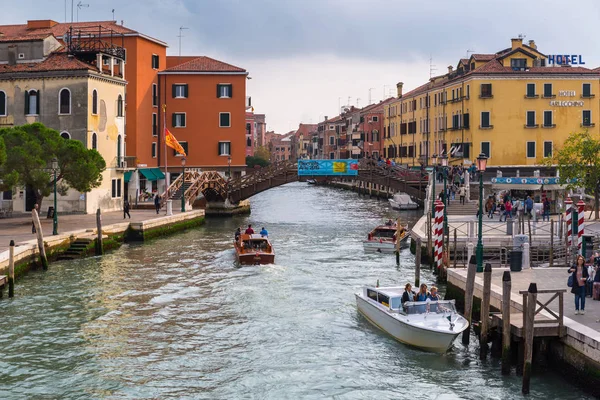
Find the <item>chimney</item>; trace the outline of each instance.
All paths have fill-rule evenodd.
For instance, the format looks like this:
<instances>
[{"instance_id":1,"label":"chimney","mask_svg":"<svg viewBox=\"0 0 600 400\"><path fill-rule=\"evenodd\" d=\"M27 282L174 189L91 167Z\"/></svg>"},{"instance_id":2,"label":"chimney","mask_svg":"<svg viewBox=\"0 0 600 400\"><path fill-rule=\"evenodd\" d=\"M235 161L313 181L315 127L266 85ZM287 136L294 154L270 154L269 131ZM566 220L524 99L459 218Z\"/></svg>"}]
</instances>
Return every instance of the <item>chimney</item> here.
<instances>
[{"instance_id":1,"label":"chimney","mask_svg":"<svg viewBox=\"0 0 600 400\"><path fill-rule=\"evenodd\" d=\"M8 64L11 65L16 65L17 61L17 46L15 45L9 45L8 48Z\"/></svg>"},{"instance_id":2,"label":"chimney","mask_svg":"<svg viewBox=\"0 0 600 400\"><path fill-rule=\"evenodd\" d=\"M453 72L453 67L454 66L450 65L448 67L448 72L449 74Z\"/></svg>"},{"instance_id":3,"label":"chimney","mask_svg":"<svg viewBox=\"0 0 600 400\"><path fill-rule=\"evenodd\" d=\"M403 82L398 82L396 86L397 86L397 97L400 98L402 97Z\"/></svg>"},{"instance_id":4,"label":"chimney","mask_svg":"<svg viewBox=\"0 0 600 400\"><path fill-rule=\"evenodd\" d=\"M324 121L327 121L328 120L328 116L324 116Z\"/></svg>"},{"instance_id":5,"label":"chimney","mask_svg":"<svg viewBox=\"0 0 600 400\"><path fill-rule=\"evenodd\" d=\"M514 38L512 39L511 40L511 49L513 50L522 47L523 38Z\"/></svg>"},{"instance_id":6,"label":"chimney","mask_svg":"<svg viewBox=\"0 0 600 400\"><path fill-rule=\"evenodd\" d=\"M537 50L537 47L534 40L529 40L528 43L529 47L530 47Z\"/></svg>"},{"instance_id":7,"label":"chimney","mask_svg":"<svg viewBox=\"0 0 600 400\"><path fill-rule=\"evenodd\" d=\"M28 20L27 23L27 28L28 30L41 29L48 29L53 27L59 24L55 21L51 20Z\"/></svg>"}]
</instances>

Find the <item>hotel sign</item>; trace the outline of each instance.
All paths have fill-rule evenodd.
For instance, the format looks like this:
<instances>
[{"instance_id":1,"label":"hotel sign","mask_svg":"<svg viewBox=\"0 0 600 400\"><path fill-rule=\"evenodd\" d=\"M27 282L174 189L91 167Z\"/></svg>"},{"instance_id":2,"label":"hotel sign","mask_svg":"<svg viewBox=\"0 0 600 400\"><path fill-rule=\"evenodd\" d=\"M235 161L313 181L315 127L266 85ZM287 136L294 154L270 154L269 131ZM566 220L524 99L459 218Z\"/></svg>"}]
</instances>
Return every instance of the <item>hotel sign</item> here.
<instances>
[{"instance_id":1,"label":"hotel sign","mask_svg":"<svg viewBox=\"0 0 600 400\"><path fill-rule=\"evenodd\" d=\"M548 55L547 60L548 66L553 64L558 65L564 65L562 64L571 65L583 65L586 63L582 59L582 55Z\"/></svg>"},{"instance_id":2,"label":"hotel sign","mask_svg":"<svg viewBox=\"0 0 600 400\"><path fill-rule=\"evenodd\" d=\"M584 101L579 100L573 101L568 101L554 100L549 102L550 107L551 106L564 107L583 107L584 105ZM576 97L576 91L570 90L563 90L558 92L558 96L561 97Z\"/></svg>"}]
</instances>

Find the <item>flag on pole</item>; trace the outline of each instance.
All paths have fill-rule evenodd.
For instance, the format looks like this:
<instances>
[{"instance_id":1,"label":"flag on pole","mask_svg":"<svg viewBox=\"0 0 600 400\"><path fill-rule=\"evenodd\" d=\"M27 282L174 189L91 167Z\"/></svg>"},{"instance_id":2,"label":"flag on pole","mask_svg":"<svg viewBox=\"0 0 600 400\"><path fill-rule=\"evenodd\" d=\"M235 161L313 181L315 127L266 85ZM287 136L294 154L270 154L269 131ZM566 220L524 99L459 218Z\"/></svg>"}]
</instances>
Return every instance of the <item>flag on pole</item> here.
<instances>
[{"instance_id":1,"label":"flag on pole","mask_svg":"<svg viewBox=\"0 0 600 400\"><path fill-rule=\"evenodd\" d=\"M165 129L165 144L169 147L170 147L180 154L184 156L186 156L185 150L183 148L170 131L166 128Z\"/></svg>"}]
</instances>

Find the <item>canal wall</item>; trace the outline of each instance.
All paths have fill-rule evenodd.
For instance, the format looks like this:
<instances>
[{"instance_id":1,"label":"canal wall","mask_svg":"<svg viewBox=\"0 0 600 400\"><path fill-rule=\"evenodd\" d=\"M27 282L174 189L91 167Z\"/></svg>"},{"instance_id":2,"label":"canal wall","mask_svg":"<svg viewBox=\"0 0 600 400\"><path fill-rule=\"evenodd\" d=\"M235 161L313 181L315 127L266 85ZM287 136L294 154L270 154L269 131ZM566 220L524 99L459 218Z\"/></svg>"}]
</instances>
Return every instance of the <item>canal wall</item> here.
<instances>
[{"instance_id":1,"label":"canal wall","mask_svg":"<svg viewBox=\"0 0 600 400\"><path fill-rule=\"evenodd\" d=\"M154 238L167 235L203 224L205 220L205 210L195 210L189 212L154 218L145 221L117 223L103 226L103 250L110 250L118 247L124 242L145 241ZM83 256L94 254L95 243L97 238L97 228L91 228L72 231L57 235L48 235L44 237L44 245L48 261L54 261L68 250L73 242L79 239L90 239L90 243L82 254ZM17 243L14 249L15 276L20 276L27 272L30 268L40 265L37 239ZM9 259L9 250L0 253L0 275L7 275Z\"/></svg>"}]
</instances>

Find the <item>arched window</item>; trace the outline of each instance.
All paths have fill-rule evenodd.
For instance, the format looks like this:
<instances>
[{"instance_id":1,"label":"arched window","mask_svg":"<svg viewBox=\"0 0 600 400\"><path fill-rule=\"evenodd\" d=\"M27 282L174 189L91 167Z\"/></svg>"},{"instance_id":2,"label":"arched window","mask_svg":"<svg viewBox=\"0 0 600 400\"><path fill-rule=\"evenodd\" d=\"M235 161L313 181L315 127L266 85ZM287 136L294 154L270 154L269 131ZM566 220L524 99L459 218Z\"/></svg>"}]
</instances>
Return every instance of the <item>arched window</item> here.
<instances>
[{"instance_id":1,"label":"arched window","mask_svg":"<svg viewBox=\"0 0 600 400\"><path fill-rule=\"evenodd\" d=\"M0 91L0 116L6 116L7 114L7 99L6 95L4 91Z\"/></svg>"},{"instance_id":2,"label":"arched window","mask_svg":"<svg viewBox=\"0 0 600 400\"><path fill-rule=\"evenodd\" d=\"M39 115L40 111L40 91L32 89L25 92L25 115Z\"/></svg>"},{"instance_id":3,"label":"arched window","mask_svg":"<svg viewBox=\"0 0 600 400\"><path fill-rule=\"evenodd\" d=\"M92 114L97 115L98 113L98 94L96 89L94 89L92 93Z\"/></svg>"},{"instance_id":4,"label":"arched window","mask_svg":"<svg viewBox=\"0 0 600 400\"><path fill-rule=\"evenodd\" d=\"M121 161L122 152L121 150L122 144L122 138L120 134L119 133L117 140L117 156L118 164L120 167L122 159Z\"/></svg>"},{"instance_id":5,"label":"arched window","mask_svg":"<svg viewBox=\"0 0 600 400\"><path fill-rule=\"evenodd\" d=\"M117 107L117 117L123 117L123 99L121 95L118 96Z\"/></svg>"},{"instance_id":6,"label":"arched window","mask_svg":"<svg viewBox=\"0 0 600 400\"><path fill-rule=\"evenodd\" d=\"M62 132L61 133L61 137L66 140L71 139L71 135L68 132L64 131Z\"/></svg>"},{"instance_id":7,"label":"arched window","mask_svg":"<svg viewBox=\"0 0 600 400\"><path fill-rule=\"evenodd\" d=\"M252 141L250 137L248 137L247 140L247 147L251 147L252 145Z\"/></svg>"},{"instance_id":8,"label":"arched window","mask_svg":"<svg viewBox=\"0 0 600 400\"><path fill-rule=\"evenodd\" d=\"M71 112L71 94L69 89L65 88L59 92L59 114L70 114Z\"/></svg>"},{"instance_id":9,"label":"arched window","mask_svg":"<svg viewBox=\"0 0 600 400\"><path fill-rule=\"evenodd\" d=\"M92 135L92 149L98 150L97 149L97 135L98 134L94 133Z\"/></svg>"}]
</instances>

